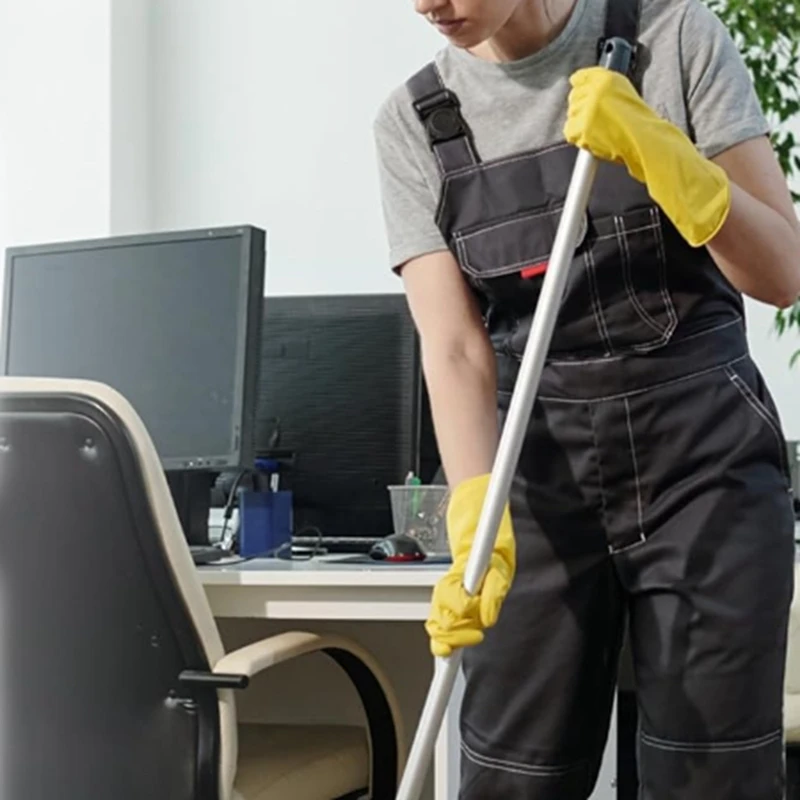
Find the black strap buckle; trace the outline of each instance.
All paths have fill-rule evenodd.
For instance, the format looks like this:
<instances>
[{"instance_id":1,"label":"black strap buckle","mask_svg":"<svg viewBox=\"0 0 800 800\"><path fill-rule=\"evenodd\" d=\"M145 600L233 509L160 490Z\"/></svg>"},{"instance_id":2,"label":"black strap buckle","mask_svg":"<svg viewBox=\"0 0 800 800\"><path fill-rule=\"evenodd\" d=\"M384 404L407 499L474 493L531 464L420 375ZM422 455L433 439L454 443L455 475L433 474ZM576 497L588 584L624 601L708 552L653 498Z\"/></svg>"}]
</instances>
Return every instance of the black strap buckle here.
<instances>
[{"instance_id":1,"label":"black strap buckle","mask_svg":"<svg viewBox=\"0 0 800 800\"><path fill-rule=\"evenodd\" d=\"M422 98L414 103L414 108L425 127L431 144L436 145L468 134L467 127L460 111L460 103L456 95L448 89L443 89L435 93Z\"/></svg>"},{"instance_id":2,"label":"black strap buckle","mask_svg":"<svg viewBox=\"0 0 800 800\"><path fill-rule=\"evenodd\" d=\"M637 58L640 46L639 42L632 42L634 43L629 43L631 48L631 57L627 75L629 77L633 75L635 71ZM614 37L607 37L603 36L598 40L597 49L597 60L602 61L606 51L606 47Z\"/></svg>"}]
</instances>

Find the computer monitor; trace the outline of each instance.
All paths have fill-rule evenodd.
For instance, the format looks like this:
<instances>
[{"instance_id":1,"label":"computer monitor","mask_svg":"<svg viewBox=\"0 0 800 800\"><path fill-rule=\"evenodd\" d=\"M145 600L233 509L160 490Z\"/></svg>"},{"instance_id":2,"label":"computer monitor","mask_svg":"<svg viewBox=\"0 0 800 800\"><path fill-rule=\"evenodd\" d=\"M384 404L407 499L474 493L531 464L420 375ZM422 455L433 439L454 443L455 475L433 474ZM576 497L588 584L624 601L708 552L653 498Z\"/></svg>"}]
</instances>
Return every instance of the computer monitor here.
<instances>
[{"instance_id":1,"label":"computer monitor","mask_svg":"<svg viewBox=\"0 0 800 800\"><path fill-rule=\"evenodd\" d=\"M415 472L425 483L434 479L439 463L423 379L417 335L403 294L269 297L265 299L257 414L256 454L282 453L292 459L285 481L294 493L295 535L300 538L365 539L380 538L393 532L388 485L402 483L409 472Z\"/></svg>"},{"instance_id":2,"label":"computer monitor","mask_svg":"<svg viewBox=\"0 0 800 800\"><path fill-rule=\"evenodd\" d=\"M112 238L9 249L7 253L0 371L3 375L97 380L113 387L129 400L144 421L171 482L184 524L198 529L186 532L190 539L207 539L208 494L213 473L252 465L255 397L264 280L265 232L249 225L227 228ZM188 503L202 503L205 493L205 512L195 507L190 524Z\"/></svg>"}]
</instances>

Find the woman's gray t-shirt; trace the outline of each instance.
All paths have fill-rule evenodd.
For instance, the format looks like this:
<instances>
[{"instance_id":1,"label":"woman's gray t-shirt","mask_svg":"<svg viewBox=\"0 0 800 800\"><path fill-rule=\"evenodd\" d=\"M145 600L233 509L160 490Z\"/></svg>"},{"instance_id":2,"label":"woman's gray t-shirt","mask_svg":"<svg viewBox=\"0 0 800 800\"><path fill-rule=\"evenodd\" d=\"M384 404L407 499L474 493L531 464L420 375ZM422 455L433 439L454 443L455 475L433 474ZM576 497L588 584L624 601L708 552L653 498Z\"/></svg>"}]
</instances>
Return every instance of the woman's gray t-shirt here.
<instances>
[{"instance_id":1,"label":"woman's gray t-shirt","mask_svg":"<svg viewBox=\"0 0 800 800\"><path fill-rule=\"evenodd\" d=\"M706 157L713 157L734 145L769 132L751 78L730 35L717 17L699 0L642 0L639 61L636 79L646 102L660 115L684 130ZM562 142L571 73L597 63L597 47L605 26L606 0L578 0L568 23L554 42L526 59L504 64L489 63L449 45L436 55L436 62L446 86L458 95L465 119L471 129L479 156L486 161ZM447 248L434 221L441 181L426 135L413 109L407 87L398 87L380 108L374 126L384 213L388 235L390 265L395 268L418 256Z\"/></svg>"}]
</instances>

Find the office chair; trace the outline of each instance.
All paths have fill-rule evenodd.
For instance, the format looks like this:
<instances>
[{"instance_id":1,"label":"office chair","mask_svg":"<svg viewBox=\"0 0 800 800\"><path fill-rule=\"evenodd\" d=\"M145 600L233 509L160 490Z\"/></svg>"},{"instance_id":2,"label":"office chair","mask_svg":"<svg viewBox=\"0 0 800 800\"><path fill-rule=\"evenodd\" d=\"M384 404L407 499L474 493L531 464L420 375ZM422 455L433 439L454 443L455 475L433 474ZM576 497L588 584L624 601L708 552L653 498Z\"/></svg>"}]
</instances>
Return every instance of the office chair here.
<instances>
[{"instance_id":1,"label":"office chair","mask_svg":"<svg viewBox=\"0 0 800 800\"><path fill-rule=\"evenodd\" d=\"M392 799L402 761L399 714L391 687L373 660L350 640L298 632L275 636L227 654L188 550L158 457L141 420L122 396L102 385L80 382L0 378L0 515L3 545L0 560L0 796L5 800L326 800L349 798ZM238 724L233 693L246 687L250 678L274 665L316 651L325 653L349 675L362 702L367 728L285 728Z\"/></svg>"}]
</instances>

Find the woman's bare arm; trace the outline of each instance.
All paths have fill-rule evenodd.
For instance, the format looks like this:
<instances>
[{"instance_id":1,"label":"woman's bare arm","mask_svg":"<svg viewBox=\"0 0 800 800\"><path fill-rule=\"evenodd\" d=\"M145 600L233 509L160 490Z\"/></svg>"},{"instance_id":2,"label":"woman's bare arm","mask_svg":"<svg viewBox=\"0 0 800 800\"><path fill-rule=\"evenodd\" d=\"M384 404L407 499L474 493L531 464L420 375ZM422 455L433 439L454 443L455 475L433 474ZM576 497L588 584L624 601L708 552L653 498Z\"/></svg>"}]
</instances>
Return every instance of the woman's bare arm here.
<instances>
[{"instance_id":1,"label":"woman's bare arm","mask_svg":"<svg viewBox=\"0 0 800 800\"><path fill-rule=\"evenodd\" d=\"M421 339L423 367L429 394L438 445L448 483L454 487L464 480L491 472L498 440L495 357L475 300L452 254L443 250L407 262L402 271L409 306Z\"/></svg>"},{"instance_id":2,"label":"woman's bare arm","mask_svg":"<svg viewBox=\"0 0 800 800\"><path fill-rule=\"evenodd\" d=\"M732 184L732 207L726 222L708 247L717 264L737 289L753 298L778 307L786 307L794 303L800 293L800 224L783 174L780 169L768 139L764 137L748 141L730 149L713 160L727 172Z\"/></svg>"}]
</instances>

